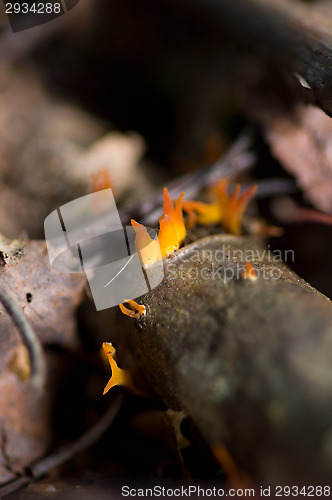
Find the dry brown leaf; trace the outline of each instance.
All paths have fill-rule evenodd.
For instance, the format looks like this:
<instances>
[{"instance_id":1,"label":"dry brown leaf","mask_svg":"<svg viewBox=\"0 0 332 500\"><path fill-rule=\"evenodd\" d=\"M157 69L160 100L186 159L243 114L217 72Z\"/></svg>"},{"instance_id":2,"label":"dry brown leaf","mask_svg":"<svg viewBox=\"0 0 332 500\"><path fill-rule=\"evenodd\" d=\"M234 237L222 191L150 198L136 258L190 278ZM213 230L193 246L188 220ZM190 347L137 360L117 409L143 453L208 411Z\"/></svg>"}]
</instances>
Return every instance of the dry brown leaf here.
<instances>
[{"instance_id":1,"label":"dry brown leaf","mask_svg":"<svg viewBox=\"0 0 332 500\"><path fill-rule=\"evenodd\" d=\"M0 483L11 480L16 474L23 473L25 466L45 453L52 435L51 424L51 391L46 391L42 394L38 394L29 383L29 380L23 381L9 369L0 374L0 405L1 409L0 426Z\"/></svg>"},{"instance_id":2,"label":"dry brown leaf","mask_svg":"<svg viewBox=\"0 0 332 500\"><path fill-rule=\"evenodd\" d=\"M80 303L85 282L85 274L63 274L52 270L49 260L45 241L29 241L20 249L22 254L18 262L1 266L0 271L1 286L18 302L39 338L43 344L56 344L67 347L72 347L77 345L75 310ZM8 363L10 351L9 347L17 344L19 337L8 315L1 306L0 313L1 348L0 353L0 370L3 362Z\"/></svg>"},{"instance_id":3,"label":"dry brown leaf","mask_svg":"<svg viewBox=\"0 0 332 500\"><path fill-rule=\"evenodd\" d=\"M1 236L0 241L0 254L2 258L0 269L1 285L22 308L43 345L52 344L72 348L78 344L76 329L75 311L81 300L85 279L85 275L61 274L51 270L45 241L10 242ZM49 383L42 394L38 393L26 378L27 364L24 347L17 331L6 311L0 306L0 481L3 482L11 479L33 460L45 453L52 433L50 416L53 394ZM50 379L50 365L48 361L48 370Z\"/></svg>"},{"instance_id":4,"label":"dry brown leaf","mask_svg":"<svg viewBox=\"0 0 332 500\"><path fill-rule=\"evenodd\" d=\"M332 213L332 120L321 110L313 106L299 105L294 114L282 114L278 115L266 112L261 114L260 118L264 125L266 138L271 148L273 155L280 161L284 168L294 175L307 198L311 203L321 210Z\"/></svg>"}]
</instances>

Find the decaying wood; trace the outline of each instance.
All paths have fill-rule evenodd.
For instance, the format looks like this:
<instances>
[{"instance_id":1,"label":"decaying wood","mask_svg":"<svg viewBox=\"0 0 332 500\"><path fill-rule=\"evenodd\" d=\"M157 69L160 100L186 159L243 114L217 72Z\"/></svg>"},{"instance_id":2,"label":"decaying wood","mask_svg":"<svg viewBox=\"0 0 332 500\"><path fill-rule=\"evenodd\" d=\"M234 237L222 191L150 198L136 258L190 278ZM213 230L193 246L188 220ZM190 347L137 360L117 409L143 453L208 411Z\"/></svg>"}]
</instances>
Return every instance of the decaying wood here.
<instances>
[{"instance_id":1,"label":"decaying wood","mask_svg":"<svg viewBox=\"0 0 332 500\"><path fill-rule=\"evenodd\" d=\"M136 322L118 313L108 339L116 346L120 365L131 369L137 381L143 373L149 385L168 408L185 411L193 420L204 439L212 448L219 444L225 445L240 466L259 484L328 484L332 467L332 308L331 301L318 292L270 254L264 252L260 243L249 237L235 237L227 235L217 235L204 238L176 252L164 262L165 276L163 282L140 300L148 309L147 316ZM257 275L257 280L244 279L243 269L247 258L251 260Z\"/></svg>"}]
</instances>

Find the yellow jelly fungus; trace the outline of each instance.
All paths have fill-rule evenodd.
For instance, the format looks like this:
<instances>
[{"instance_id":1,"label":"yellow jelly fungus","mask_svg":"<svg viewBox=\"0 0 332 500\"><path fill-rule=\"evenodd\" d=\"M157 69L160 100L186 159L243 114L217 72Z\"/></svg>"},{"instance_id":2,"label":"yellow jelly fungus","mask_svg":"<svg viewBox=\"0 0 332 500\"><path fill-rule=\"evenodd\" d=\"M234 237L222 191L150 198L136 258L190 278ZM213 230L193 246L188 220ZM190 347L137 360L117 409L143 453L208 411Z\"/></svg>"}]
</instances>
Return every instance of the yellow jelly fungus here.
<instances>
[{"instance_id":1,"label":"yellow jelly fungus","mask_svg":"<svg viewBox=\"0 0 332 500\"><path fill-rule=\"evenodd\" d=\"M238 183L231 195L229 192L229 179L223 179L217 183L213 191L216 201L210 204L200 202L196 202L187 200L183 202L183 210L189 215L189 227L193 227L196 222L200 224L212 224L221 223L225 230L232 234L241 234L242 219L245 209L256 192L257 186L253 186L240 194L240 186Z\"/></svg>"},{"instance_id":2,"label":"yellow jelly fungus","mask_svg":"<svg viewBox=\"0 0 332 500\"><path fill-rule=\"evenodd\" d=\"M133 309L129 309L122 304L119 305L121 312L126 315L133 318L139 318L146 315L146 307L143 305L139 304L134 300L130 299L132 300L126 300L125 303L128 303L131 307Z\"/></svg>"},{"instance_id":3,"label":"yellow jelly fungus","mask_svg":"<svg viewBox=\"0 0 332 500\"><path fill-rule=\"evenodd\" d=\"M92 173L91 178L91 193L99 192L99 196L94 198L94 203L93 208L96 213L101 213L107 209L112 198L112 191L114 194L114 189L112 179L109 172L107 168L102 168L97 171Z\"/></svg>"},{"instance_id":4,"label":"yellow jelly fungus","mask_svg":"<svg viewBox=\"0 0 332 500\"><path fill-rule=\"evenodd\" d=\"M145 226L137 222L133 219L131 219L131 223L134 230L136 234L135 241L135 245L136 251L140 259L141 263L144 267L148 267L162 260L162 256L160 246L158 240L154 240L149 234Z\"/></svg>"},{"instance_id":5,"label":"yellow jelly fungus","mask_svg":"<svg viewBox=\"0 0 332 500\"><path fill-rule=\"evenodd\" d=\"M108 169L106 168L102 168L97 171L92 173L91 178L91 192L95 192L103 190L110 188L114 190L113 185L112 179Z\"/></svg>"},{"instance_id":6,"label":"yellow jelly fungus","mask_svg":"<svg viewBox=\"0 0 332 500\"><path fill-rule=\"evenodd\" d=\"M108 342L103 342L102 346L107 357L111 367L112 373L111 377L103 391L104 396L112 387L117 386L131 386L131 381L129 373L125 370L119 368L114 358L116 351L112 344Z\"/></svg>"},{"instance_id":7,"label":"yellow jelly fungus","mask_svg":"<svg viewBox=\"0 0 332 500\"><path fill-rule=\"evenodd\" d=\"M251 263L246 261L245 270L241 271L241 278L244 279L251 281L256 281L258 277L255 269Z\"/></svg>"},{"instance_id":8,"label":"yellow jelly fungus","mask_svg":"<svg viewBox=\"0 0 332 500\"><path fill-rule=\"evenodd\" d=\"M236 235L241 234L242 219L245 211L250 201L256 193L257 185L255 185L247 189L241 194L239 189L241 189L239 184L236 185L234 190L231 195L228 194L228 190L230 181L227 179L223 179L216 185L216 196L221 209L222 215L221 222L225 230L232 234Z\"/></svg>"},{"instance_id":9,"label":"yellow jelly fungus","mask_svg":"<svg viewBox=\"0 0 332 500\"><path fill-rule=\"evenodd\" d=\"M222 216L220 207L218 203L213 203L209 204L195 201L185 200L183 203L183 210L189 215L188 227L193 228L196 223L204 225L211 224L215 224L220 222Z\"/></svg>"},{"instance_id":10,"label":"yellow jelly fungus","mask_svg":"<svg viewBox=\"0 0 332 500\"><path fill-rule=\"evenodd\" d=\"M150 237L146 228L142 225L132 219L131 222L136 234L135 243L136 250L144 267L148 267L168 256L175 250L179 248L180 244L186 236L186 229L183 218L182 207L184 193L181 193L175 205L175 207L169 195L167 188L164 188L164 200L163 209L164 213L159 220L159 231L157 241Z\"/></svg>"},{"instance_id":11,"label":"yellow jelly fungus","mask_svg":"<svg viewBox=\"0 0 332 500\"><path fill-rule=\"evenodd\" d=\"M160 227L158 235L158 241L160 248L162 258L168 257L171 253L179 248L180 242L175 226L172 219L169 215L163 215L159 220L159 225Z\"/></svg>"},{"instance_id":12,"label":"yellow jelly fungus","mask_svg":"<svg viewBox=\"0 0 332 500\"><path fill-rule=\"evenodd\" d=\"M216 460L224 470L227 477L230 483L234 488L238 489L253 488L253 483L247 473L238 468L233 458L225 446L218 444L211 448L213 454Z\"/></svg>"},{"instance_id":13,"label":"yellow jelly fungus","mask_svg":"<svg viewBox=\"0 0 332 500\"><path fill-rule=\"evenodd\" d=\"M174 225L175 229L178 239L178 245L185 239L186 235L186 229L183 217L182 209L184 192L181 193L179 197L174 206L173 202L170 197L169 193L166 187L164 187L163 195L164 197L163 210L164 214L170 217Z\"/></svg>"}]
</instances>

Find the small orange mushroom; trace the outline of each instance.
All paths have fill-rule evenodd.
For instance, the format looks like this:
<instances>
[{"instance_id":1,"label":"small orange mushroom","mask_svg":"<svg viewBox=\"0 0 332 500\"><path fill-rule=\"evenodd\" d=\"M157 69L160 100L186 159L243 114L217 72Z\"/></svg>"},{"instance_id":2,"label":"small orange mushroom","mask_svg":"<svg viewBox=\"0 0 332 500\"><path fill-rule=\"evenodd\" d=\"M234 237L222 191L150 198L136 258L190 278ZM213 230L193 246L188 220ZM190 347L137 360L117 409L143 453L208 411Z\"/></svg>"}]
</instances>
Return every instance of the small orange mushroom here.
<instances>
[{"instance_id":1,"label":"small orange mushroom","mask_svg":"<svg viewBox=\"0 0 332 500\"><path fill-rule=\"evenodd\" d=\"M197 201L185 200L183 203L183 210L188 214L189 218L188 227L192 229L196 223L204 225L211 224L218 224L221 220L222 214L220 205L217 202L209 204Z\"/></svg>"},{"instance_id":2,"label":"small orange mushroom","mask_svg":"<svg viewBox=\"0 0 332 500\"><path fill-rule=\"evenodd\" d=\"M158 240L154 240L149 234L145 226L137 222L133 219L131 219L131 223L134 230L136 234L135 241L135 245L136 251L140 259L142 266L149 267L158 262L162 260L162 256L160 246Z\"/></svg>"},{"instance_id":3,"label":"small orange mushroom","mask_svg":"<svg viewBox=\"0 0 332 500\"><path fill-rule=\"evenodd\" d=\"M243 215L250 201L256 193L257 185L255 185L247 189L241 194L240 191L241 189L239 184L237 184L232 194L228 195L229 180L226 179L219 182L216 187L216 193L218 201L221 207L222 215L222 224L225 230L235 235L241 234L241 227Z\"/></svg>"},{"instance_id":4,"label":"small orange mushroom","mask_svg":"<svg viewBox=\"0 0 332 500\"><path fill-rule=\"evenodd\" d=\"M113 190L113 184L111 176L108 169L104 167L95 172L92 173L91 178L91 192L95 192L103 190L110 188Z\"/></svg>"},{"instance_id":5,"label":"small orange mushroom","mask_svg":"<svg viewBox=\"0 0 332 500\"><path fill-rule=\"evenodd\" d=\"M150 237L146 228L142 225L132 219L131 222L136 234L135 243L136 250L144 267L148 267L168 256L174 251L178 249L181 243L186 236L186 229L183 218L182 207L182 201L184 193L181 193L175 205L175 207L169 195L167 188L164 188L164 201L163 208L164 214L160 217L159 222L160 227L157 240Z\"/></svg>"},{"instance_id":6,"label":"small orange mushroom","mask_svg":"<svg viewBox=\"0 0 332 500\"><path fill-rule=\"evenodd\" d=\"M94 204L93 208L95 212L99 214L103 212L109 208L109 203L112 199L112 193L114 193L114 189L112 179L108 169L106 168L102 168L97 171L92 173L91 178L91 193L99 192L99 196L94 199Z\"/></svg>"},{"instance_id":7,"label":"small orange mushroom","mask_svg":"<svg viewBox=\"0 0 332 500\"><path fill-rule=\"evenodd\" d=\"M230 179L223 179L219 181L214 189L214 194L216 201L210 204L187 200L183 202L183 210L187 212L189 216L189 227L193 227L196 222L203 224L212 224L221 223L226 231L236 235L241 233L242 218L245 210L250 201L256 192L257 186L253 186L240 194L240 185L237 184L232 194L229 194Z\"/></svg>"},{"instance_id":8,"label":"small orange mushroom","mask_svg":"<svg viewBox=\"0 0 332 500\"><path fill-rule=\"evenodd\" d=\"M119 307L122 313L130 317L135 318L139 318L146 315L146 308L144 305L138 304L135 300L129 299L131 300L126 300L125 303L128 303L131 307L133 309L129 309L122 304L119 304Z\"/></svg>"},{"instance_id":9,"label":"small orange mushroom","mask_svg":"<svg viewBox=\"0 0 332 500\"><path fill-rule=\"evenodd\" d=\"M239 489L253 488L254 484L247 473L238 468L233 458L225 446L221 444L217 444L211 448L211 450L216 460L223 468L228 479L232 487Z\"/></svg>"},{"instance_id":10,"label":"small orange mushroom","mask_svg":"<svg viewBox=\"0 0 332 500\"><path fill-rule=\"evenodd\" d=\"M128 371L119 368L114 358L116 351L112 344L108 342L104 342L102 345L104 351L108 359L109 363L111 367L112 373L111 377L103 391L104 396L112 387L117 386L127 386L131 387L132 385L131 378Z\"/></svg>"},{"instance_id":11,"label":"small orange mushroom","mask_svg":"<svg viewBox=\"0 0 332 500\"><path fill-rule=\"evenodd\" d=\"M161 254L162 258L168 257L171 253L178 249L180 245L180 240L177 233L175 225L172 218L168 215L164 214L159 220L160 229L158 235L158 242L160 246Z\"/></svg>"},{"instance_id":12,"label":"small orange mushroom","mask_svg":"<svg viewBox=\"0 0 332 500\"><path fill-rule=\"evenodd\" d=\"M246 269L241 271L241 278L244 279L251 281L256 281L258 278L257 273L251 262L246 262L245 268Z\"/></svg>"},{"instance_id":13,"label":"small orange mushroom","mask_svg":"<svg viewBox=\"0 0 332 500\"><path fill-rule=\"evenodd\" d=\"M165 215L169 216L174 225L178 240L178 245L185 239L186 235L186 229L183 217L182 209L184 192L181 193L179 197L174 206L173 202L170 197L169 193L166 187L164 187L163 195L164 195L163 211Z\"/></svg>"}]
</instances>

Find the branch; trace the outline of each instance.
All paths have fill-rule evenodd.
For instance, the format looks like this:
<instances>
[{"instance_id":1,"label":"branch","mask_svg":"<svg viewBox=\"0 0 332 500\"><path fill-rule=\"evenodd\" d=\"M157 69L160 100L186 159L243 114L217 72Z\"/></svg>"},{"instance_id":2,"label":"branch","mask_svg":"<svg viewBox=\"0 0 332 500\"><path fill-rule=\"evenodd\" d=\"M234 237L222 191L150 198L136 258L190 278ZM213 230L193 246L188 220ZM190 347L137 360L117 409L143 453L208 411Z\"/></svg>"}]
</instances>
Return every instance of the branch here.
<instances>
[{"instance_id":1,"label":"branch","mask_svg":"<svg viewBox=\"0 0 332 500\"><path fill-rule=\"evenodd\" d=\"M227 31L232 37L240 40L254 51L264 56L267 61L278 64L282 73L286 71L297 78L302 87L306 87L306 92L311 91L313 99L328 115L332 116L332 67L331 63L332 55L332 19L319 13L315 8L297 0L238 0L234 1L226 0L191 0L190 4L195 5L208 13L209 17L213 18L223 32Z\"/></svg>"},{"instance_id":2,"label":"branch","mask_svg":"<svg viewBox=\"0 0 332 500\"><path fill-rule=\"evenodd\" d=\"M45 458L38 461L29 467L28 469L34 479L40 478L53 468L63 464L88 448L98 441L114 421L122 405L124 394L119 391L114 397L111 405L95 426L88 431L76 441L59 449L54 453Z\"/></svg>"},{"instance_id":3,"label":"branch","mask_svg":"<svg viewBox=\"0 0 332 500\"><path fill-rule=\"evenodd\" d=\"M90 447L97 442L113 423L121 407L124 397L124 393L120 391L114 396L109 408L96 424L84 434L76 441L59 449L54 453L36 462L27 468L27 475L18 478L5 485L0 487L0 497L10 494L28 485L31 481L31 475L33 479L39 479L53 468L62 465Z\"/></svg>"},{"instance_id":4,"label":"branch","mask_svg":"<svg viewBox=\"0 0 332 500\"><path fill-rule=\"evenodd\" d=\"M41 345L37 337L21 309L11 297L7 293L4 289L0 287L0 301L16 326L20 334L23 341L27 348L29 355L31 374L31 382L38 391L43 388L45 384L46 374L46 366Z\"/></svg>"},{"instance_id":5,"label":"branch","mask_svg":"<svg viewBox=\"0 0 332 500\"><path fill-rule=\"evenodd\" d=\"M270 485L313 484L329 484L332 467L332 456L330 452L332 401L332 305L330 301L279 261L280 256L268 251L254 238L218 234L198 240L176 252L165 261L165 276L163 282L139 300L148 310L146 317L133 321L119 313L117 320L113 319L112 341L117 348L120 364L126 368L120 354L125 353L127 365L139 374L144 374L152 389L169 408L186 412L210 447L225 446L236 461L259 484ZM257 280L249 279L243 273L247 259L251 261ZM132 360L128 360L128 353L132 353Z\"/></svg>"}]
</instances>

